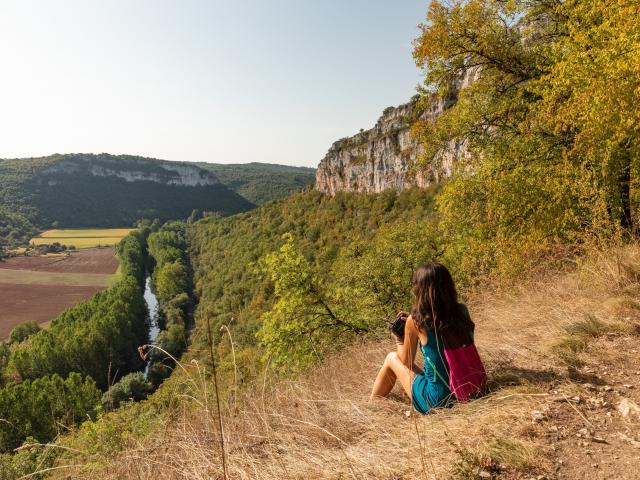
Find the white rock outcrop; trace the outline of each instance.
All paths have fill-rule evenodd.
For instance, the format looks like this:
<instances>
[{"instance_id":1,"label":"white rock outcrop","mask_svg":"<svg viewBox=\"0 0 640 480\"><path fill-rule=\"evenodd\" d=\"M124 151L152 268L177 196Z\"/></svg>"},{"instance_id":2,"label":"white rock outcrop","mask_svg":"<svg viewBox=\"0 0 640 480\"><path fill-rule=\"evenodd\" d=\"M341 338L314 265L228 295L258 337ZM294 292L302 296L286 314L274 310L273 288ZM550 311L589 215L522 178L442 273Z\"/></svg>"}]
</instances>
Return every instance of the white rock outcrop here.
<instances>
[{"instance_id":1,"label":"white rock outcrop","mask_svg":"<svg viewBox=\"0 0 640 480\"><path fill-rule=\"evenodd\" d=\"M425 187L434 183L451 174L453 163L465 153L464 145L449 145L446 151L438 153L430 168L414 174L411 167L419 156L423 154L423 150L418 141L411 134L411 127L418 120L434 121L448 108L455 103L459 89L466 87L475 80L478 70L469 71L453 88L450 97L443 99L433 95L428 103L428 108L419 110L417 104L419 97L415 96L408 103L386 109L373 128L361 132L351 137L341 139L333 144L317 168L315 189L332 196L339 191L362 192L380 192L387 189L402 190L411 186Z\"/></svg>"},{"instance_id":2,"label":"white rock outcrop","mask_svg":"<svg viewBox=\"0 0 640 480\"><path fill-rule=\"evenodd\" d=\"M73 175L82 174L97 177L116 177L129 182L136 182L147 181L169 185L186 186L190 187L216 185L221 183L216 175L197 166L185 163L164 161L126 156L121 157L104 154L100 155L76 155L71 158L66 158L53 164L42 171L41 174L44 178L55 177L46 181L49 186L57 185L56 175Z\"/></svg>"}]
</instances>

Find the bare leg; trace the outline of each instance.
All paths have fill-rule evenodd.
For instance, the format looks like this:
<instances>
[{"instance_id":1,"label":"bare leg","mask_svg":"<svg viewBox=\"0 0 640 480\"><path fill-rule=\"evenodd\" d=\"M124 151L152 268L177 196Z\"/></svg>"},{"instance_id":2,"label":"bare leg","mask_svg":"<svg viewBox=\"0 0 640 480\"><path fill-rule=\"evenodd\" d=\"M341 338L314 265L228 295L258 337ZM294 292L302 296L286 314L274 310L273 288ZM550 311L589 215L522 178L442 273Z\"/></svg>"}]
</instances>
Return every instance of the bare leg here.
<instances>
[{"instance_id":1,"label":"bare leg","mask_svg":"<svg viewBox=\"0 0 640 480\"><path fill-rule=\"evenodd\" d=\"M417 349L416 345L407 344L396 340L398 358L406 367L411 369L415 374L422 374L423 370L418 367L413 361L415 357L415 351L411 351Z\"/></svg>"},{"instance_id":2,"label":"bare leg","mask_svg":"<svg viewBox=\"0 0 640 480\"><path fill-rule=\"evenodd\" d=\"M411 385L414 373L401 361L397 352L391 352L386 357L384 363L377 376L372 389L371 398L387 396L395 384L396 380L400 382L405 391L411 399L412 393Z\"/></svg>"}]
</instances>

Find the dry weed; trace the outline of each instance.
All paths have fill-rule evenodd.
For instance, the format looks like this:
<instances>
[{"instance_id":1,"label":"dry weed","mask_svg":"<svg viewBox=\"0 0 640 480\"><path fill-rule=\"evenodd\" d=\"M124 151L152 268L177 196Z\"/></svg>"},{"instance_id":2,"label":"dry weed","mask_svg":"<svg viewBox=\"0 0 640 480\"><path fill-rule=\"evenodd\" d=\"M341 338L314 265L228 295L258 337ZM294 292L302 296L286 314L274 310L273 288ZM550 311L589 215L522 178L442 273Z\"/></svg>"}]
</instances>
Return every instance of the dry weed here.
<instances>
[{"instance_id":1,"label":"dry weed","mask_svg":"<svg viewBox=\"0 0 640 480\"><path fill-rule=\"evenodd\" d=\"M635 303L623 311L634 318L620 318L620 298L629 299L640 278L640 247L630 246L613 256L605 254L584 262L578 271L534 280L503 292L474 294L467 300L477 327L476 341L490 372L493 391L484 398L425 416L412 412L406 397L396 388L389 399L369 401L369 393L375 373L393 344L390 339L370 340L348 348L298 379L271 384L269 371L252 389L222 405L222 431L229 479L427 479L448 477L471 478L480 470L521 472L544 468L544 461L532 459L539 454L519 433L531 426L531 411L538 407L556 383L571 381L557 364L551 344L578 357L590 338L616 330L615 324L637 322L640 311ZM184 366L193 389L156 434L133 444L105 469L73 469L70 478L141 479L224 479L219 436L219 424L210 384L198 364Z\"/></svg>"}]
</instances>

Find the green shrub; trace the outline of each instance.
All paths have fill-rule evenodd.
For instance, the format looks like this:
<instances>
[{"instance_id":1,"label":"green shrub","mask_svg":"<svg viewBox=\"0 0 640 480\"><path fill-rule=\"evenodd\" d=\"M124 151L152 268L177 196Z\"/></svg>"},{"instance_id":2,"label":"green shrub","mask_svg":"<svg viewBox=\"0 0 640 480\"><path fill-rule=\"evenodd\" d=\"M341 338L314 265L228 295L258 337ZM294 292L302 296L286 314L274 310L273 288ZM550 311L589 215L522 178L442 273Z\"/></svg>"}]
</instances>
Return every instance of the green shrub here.
<instances>
[{"instance_id":1,"label":"green shrub","mask_svg":"<svg viewBox=\"0 0 640 480\"><path fill-rule=\"evenodd\" d=\"M0 425L0 452L8 452L21 445L26 438L31 436L41 443L45 443L56 437L61 429L68 429L95 415L100 393L94 381L88 377L83 378L79 373L72 373L65 379L57 375L42 377L32 381L28 380L18 384L9 384L0 390L0 418L6 419Z\"/></svg>"},{"instance_id":2,"label":"green shrub","mask_svg":"<svg viewBox=\"0 0 640 480\"><path fill-rule=\"evenodd\" d=\"M141 372L133 372L123 377L103 394L102 399L102 404L105 410L111 410L119 408L122 402L127 401L138 401L146 399L151 392L153 387L150 381L146 380Z\"/></svg>"},{"instance_id":3,"label":"green shrub","mask_svg":"<svg viewBox=\"0 0 640 480\"><path fill-rule=\"evenodd\" d=\"M8 343L20 343L41 330L38 324L34 321L29 321L20 324L14 328L11 332L9 336Z\"/></svg>"}]
</instances>

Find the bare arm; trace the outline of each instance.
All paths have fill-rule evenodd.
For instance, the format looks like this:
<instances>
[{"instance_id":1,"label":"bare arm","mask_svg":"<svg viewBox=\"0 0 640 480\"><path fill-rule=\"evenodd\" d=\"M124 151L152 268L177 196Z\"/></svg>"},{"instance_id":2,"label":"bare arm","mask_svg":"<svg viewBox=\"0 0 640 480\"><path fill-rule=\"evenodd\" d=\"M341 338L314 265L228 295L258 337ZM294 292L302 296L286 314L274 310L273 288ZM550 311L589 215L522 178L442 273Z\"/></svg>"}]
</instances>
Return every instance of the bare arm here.
<instances>
[{"instance_id":1,"label":"bare arm","mask_svg":"<svg viewBox=\"0 0 640 480\"><path fill-rule=\"evenodd\" d=\"M412 317L407 313L408 318L405 324L404 338L402 344L398 344L398 356L401 361L407 368L411 369L415 359L419 339L417 327Z\"/></svg>"}]
</instances>

